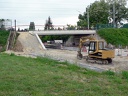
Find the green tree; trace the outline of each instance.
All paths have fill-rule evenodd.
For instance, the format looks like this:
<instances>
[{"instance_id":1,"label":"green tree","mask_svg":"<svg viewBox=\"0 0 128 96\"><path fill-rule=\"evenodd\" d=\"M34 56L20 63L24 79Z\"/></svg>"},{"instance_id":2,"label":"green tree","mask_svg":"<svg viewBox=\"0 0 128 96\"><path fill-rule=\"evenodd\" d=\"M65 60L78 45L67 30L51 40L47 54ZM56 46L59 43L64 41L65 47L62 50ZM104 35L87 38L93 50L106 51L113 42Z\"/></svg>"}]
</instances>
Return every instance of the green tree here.
<instances>
[{"instance_id":1,"label":"green tree","mask_svg":"<svg viewBox=\"0 0 128 96\"><path fill-rule=\"evenodd\" d=\"M68 35L45 35L47 36L42 36L41 39L43 42L50 41L59 40L63 40L63 42L66 42L70 36Z\"/></svg>"},{"instance_id":2,"label":"green tree","mask_svg":"<svg viewBox=\"0 0 128 96\"><path fill-rule=\"evenodd\" d=\"M107 3L111 4L116 3L120 3L122 5L126 5L127 4L127 0L106 0Z\"/></svg>"},{"instance_id":3,"label":"green tree","mask_svg":"<svg viewBox=\"0 0 128 96\"><path fill-rule=\"evenodd\" d=\"M70 30L75 30L76 28L77 27L72 25L68 24L67 23L67 28L65 29Z\"/></svg>"},{"instance_id":4,"label":"green tree","mask_svg":"<svg viewBox=\"0 0 128 96\"><path fill-rule=\"evenodd\" d=\"M85 11L83 15L81 14L79 14L78 19L79 17L79 21L77 23L78 28L84 28L82 27L87 28L87 24L88 26L87 22L88 18L87 16L89 13L89 21L90 27L96 26L96 24L101 24L108 23L108 15L109 17L108 8L109 8L108 5L109 7L108 3L105 2L105 0L99 0L101 1L96 1L86 8L86 13Z\"/></svg>"},{"instance_id":5,"label":"green tree","mask_svg":"<svg viewBox=\"0 0 128 96\"><path fill-rule=\"evenodd\" d=\"M113 23L115 21L115 22L116 26L119 22L120 24L122 20L128 20L128 8L125 7L127 6L125 6L127 2L125 1L127 0L99 0L101 1L96 1L87 7L85 12L83 13L85 14L79 14L78 19L79 17L79 22L78 20L77 25L79 29L82 28L87 28L88 23L87 22L87 16L89 12L89 21L90 27L93 26L95 27L97 24L107 24L109 23L109 19L108 21L109 17L111 19L111 23ZM114 21L114 16L115 18L115 19ZM113 10L114 9L116 10ZM115 16L114 15L115 13Z\"/></svg>"},{"instance_id":6,"label":"green tree","mask_svg":"<svg viewBox=\"0 0 128 96\"><path fill-rule=\"evenodd\" d=\"M87 14L85 13L86 14L81 15L83 14L79 14L78 18L79 20L77 23L78 30L79 29L85 29L87 26Z\"/></svg>"},{"instance_id":7,"label":"green tree","mask_svg":"<svg viewBox=\"0 0 128 96\"><path fill-rule=\"evenodd\" d=\"M120 24L122 20L128 20L128 8L126 8L127 0L106 0L109 5L109 15L113 20L114 21L115 21L116 27L119 22ZM115 16L115 19L114 18ZM115 22L113 22L113 23L114 23Z\"/></svg>"},{"instance_id":8,"label":"green tree","mask_svg":"<svg viewBox=\"0 0 128 96\"><path fill-rule=\"evenodd\" d=\"M47 19L45 25L44 30L53 30L54 29L52 23L50 16L49 15L48 20Z\"/></svg>"},{"instance_id":9,"label":"green tree","mask_svg":"<svg viewBox=\"0 0 128 96\"><path fill-rule=\"evenodd\" d=\"M5 25L1 25L1 30L6 30L5 27Z\"/></svg>"},{"instance_id":10,"label":"green tree","mask_svg":"<svg viewBox=\"0 0 128 96\"><path fill-rule=\"evenodd\" d=\"M1 30L5 30L6 29L5 26L4 21L5 23L5 19L0 19L0 28Z\"/></svg>"},{"instance_id":11,"label":"green tree","mask_svg":"<svg viewBox=\"0 0 128 96\"><path fill-rule=\"evenodd\" d=\"M30 31L34 31L35 29L35 23L34 22L30 22L29 29Z\"/></svg>"},{"instance_id":12,"label":"green tree","mask_svg":"<svg viewBox=\"0 0 128 96\"><path fill-rule=\"evenodd\" d=\"M91 4L89 9L90 17L90 25L92 26L96 26L98 24L104 24L108 23L108 15L109 17L108 10L108 4L103 0L99 0L101 1L95 1L92 5Z\"/></svg>"}]
</instances>

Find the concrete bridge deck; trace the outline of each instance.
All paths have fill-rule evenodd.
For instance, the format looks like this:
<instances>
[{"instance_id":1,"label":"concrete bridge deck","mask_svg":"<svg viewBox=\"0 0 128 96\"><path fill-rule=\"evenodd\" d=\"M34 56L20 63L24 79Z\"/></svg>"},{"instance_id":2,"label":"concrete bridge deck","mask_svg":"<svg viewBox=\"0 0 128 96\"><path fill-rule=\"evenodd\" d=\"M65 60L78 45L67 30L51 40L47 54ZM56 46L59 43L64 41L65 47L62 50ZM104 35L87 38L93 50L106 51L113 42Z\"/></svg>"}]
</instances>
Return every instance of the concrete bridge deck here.
<instances>
[{"instance_id":1,"label":"concrete bridge deck","mask_svg":"<svg viewBox=\"0 0 128 96\"><path fill-rule=\"evenodd\" d=\"M96 30L49 30L47 31L28 31L32 34L45 35L74 35L87 34L95 34L96 32Z\"/></svg>"}]
</instances>

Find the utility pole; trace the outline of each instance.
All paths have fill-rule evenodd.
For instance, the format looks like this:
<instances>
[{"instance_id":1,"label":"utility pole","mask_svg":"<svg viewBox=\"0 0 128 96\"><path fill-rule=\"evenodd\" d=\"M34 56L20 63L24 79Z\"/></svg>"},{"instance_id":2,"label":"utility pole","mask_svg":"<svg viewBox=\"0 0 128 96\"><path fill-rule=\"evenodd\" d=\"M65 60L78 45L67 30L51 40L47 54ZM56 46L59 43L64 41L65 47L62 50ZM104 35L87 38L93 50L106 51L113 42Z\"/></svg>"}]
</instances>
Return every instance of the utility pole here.
<instances>
[{"instance_id":1,"label":"utility pole","mask_svg":"<svg viewBox=\"0 0 128 96\"><path fill-rule=\"evenodd\" d=\"M15 27L15 33L16 31L16 20L14 21Z\"/></svg>"},{"instance_id":2,"label":"utility pole","mask_svg":"<svg viewBox=\"0 0 128 96\"><path fill-rule=\"evenodd\" d=\"M11 32L12 30L12 19L10 20L11 22Z\"/></svg>"},{"instance_id":3,"label":"utility pole","mask_svg":"<svg viewBox=\"0 0 128 96\"><path fill-rule=\"evenodd\" d=\"M113 1L113 27L115 28L116 27L115 24L115 1Z\"/></svg>"},{"instance_id":4,"label":"utility pole","mask_svg":"<svg viewBox=\"0 0 128 96\"><path fill-rule=\"evenodd\" d=\"M90 26L89 21L89 5L87 8L87 16L88 28L89 31L89 26L90 28L89 24Z\"/></svg>"}]
</instances>

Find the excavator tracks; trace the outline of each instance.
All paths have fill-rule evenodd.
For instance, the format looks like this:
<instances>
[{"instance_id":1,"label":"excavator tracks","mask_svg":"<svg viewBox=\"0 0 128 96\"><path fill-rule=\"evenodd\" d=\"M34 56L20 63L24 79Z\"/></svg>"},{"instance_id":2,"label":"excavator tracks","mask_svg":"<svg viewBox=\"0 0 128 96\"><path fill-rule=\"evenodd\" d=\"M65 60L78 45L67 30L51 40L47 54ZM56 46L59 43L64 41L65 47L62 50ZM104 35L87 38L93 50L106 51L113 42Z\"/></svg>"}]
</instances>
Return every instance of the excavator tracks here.
<instances>
[{"instance_id":1,"label":"excavator tracks","mask_svg":"<svg viewBox=\"0 0 128 96\"><path fill-rule=\"evenodd\" d=\"M103 59L91 58L87 56L85 58L88 63L92 63L95 64L93 63L100 64L108 64L112 63L112 60L110 59Z\"/></svg>"}]
</instances>

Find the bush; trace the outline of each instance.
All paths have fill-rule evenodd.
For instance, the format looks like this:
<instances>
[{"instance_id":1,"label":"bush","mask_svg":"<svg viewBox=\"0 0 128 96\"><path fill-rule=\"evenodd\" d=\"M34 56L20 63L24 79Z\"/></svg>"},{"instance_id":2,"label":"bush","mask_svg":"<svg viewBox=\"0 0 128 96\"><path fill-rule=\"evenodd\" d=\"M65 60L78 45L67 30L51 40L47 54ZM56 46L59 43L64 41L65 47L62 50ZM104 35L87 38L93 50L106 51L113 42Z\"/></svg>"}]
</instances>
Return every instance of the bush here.
<instances>
[{"instance_id":1,"label":"bush","mask_svg":"<svg viewBox=\"0 0 128 96\"><path fill-rule=\"evenodd\" d=\"M128 29L126 28L122 28L118 29L114 28L109 28L111 29L102 29L98 30L98 34L103 38L105 39L107 43L110 43L116 46L120 45L124 46L128 46Z\"/></svg>"},{"instance_id":2,"label":"bush","mask_svg":"<svg viewBox=\"0 0 128 96\"><path fill-rule=\"evenodd\" d=\"M2 48L0 51L5 51L5 48L9 34L9 32L8 31L0 30L0 45Z\"/></svg>"},{"instance_id":3,"label":"bush","mask_svg":"<svg viewBox=\"0 0 128 96\"><path fill-rule=\"evenodd\" d=\"M57 35L59 36L55 35L47 35L49 36L45 36L41 37L41 39L43 42L56 40L63 40L64 42L67 41L70 36L66 35Z\"/></svg>"}]
</instances>

